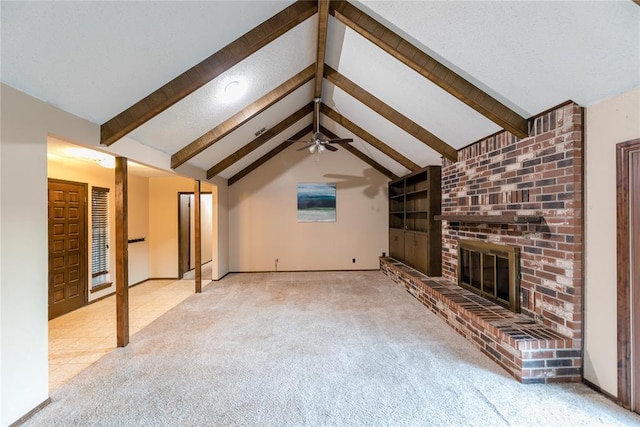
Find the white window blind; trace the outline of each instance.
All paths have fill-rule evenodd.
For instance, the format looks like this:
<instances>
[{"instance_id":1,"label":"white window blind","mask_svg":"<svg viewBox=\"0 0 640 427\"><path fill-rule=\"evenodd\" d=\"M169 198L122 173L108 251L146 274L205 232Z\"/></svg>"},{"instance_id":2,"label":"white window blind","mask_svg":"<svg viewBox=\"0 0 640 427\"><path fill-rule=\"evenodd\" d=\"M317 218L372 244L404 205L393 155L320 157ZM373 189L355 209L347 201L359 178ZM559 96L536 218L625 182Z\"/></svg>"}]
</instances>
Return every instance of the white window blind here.
<instances>
[{"instance_id":1,"label":"white window blind","mask_svg":"<svg viewBox=\"0 0 640 427\"><path fill-rule=\"evenodd\" d=\"M92 286L99 285L108 281L109 277L109 219L108 198L109 188L92 187L92 282Z\"/></svg>"}]
</instances>

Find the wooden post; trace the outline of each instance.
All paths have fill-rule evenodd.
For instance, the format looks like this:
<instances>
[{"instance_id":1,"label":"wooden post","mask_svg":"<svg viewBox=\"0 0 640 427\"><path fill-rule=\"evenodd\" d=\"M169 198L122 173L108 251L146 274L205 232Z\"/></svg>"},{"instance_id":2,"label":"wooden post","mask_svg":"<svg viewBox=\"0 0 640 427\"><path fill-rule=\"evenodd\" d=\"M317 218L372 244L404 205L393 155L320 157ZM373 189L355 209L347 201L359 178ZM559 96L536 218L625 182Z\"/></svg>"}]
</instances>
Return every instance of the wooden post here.
<instances>
[{"instance_id":1,"label":"wooden post","mask_svg":"<svg viewBox=\"0 0 640 427\"><path fill-rule=\"evenodd\" d=\"M116 157L115 183L116 235L116 306L117 328L117 347L124 347L128 345L129 341L129 315L128 292L128 204L127 159L122 157Z\"/></svg>"},{"instance_id":2,"label":"wooden post","mask_svg":"<svg viewBox=\"0 0 640 427\"><path fill-rule=\"evenodd\" d=\"M201 248L201 182L198 180L194 180L194 217L195 225L194 223L195 237L195 252L194 256L195 260L195 293L201 293L202 283Z\"/></svg>"}]
</instances>

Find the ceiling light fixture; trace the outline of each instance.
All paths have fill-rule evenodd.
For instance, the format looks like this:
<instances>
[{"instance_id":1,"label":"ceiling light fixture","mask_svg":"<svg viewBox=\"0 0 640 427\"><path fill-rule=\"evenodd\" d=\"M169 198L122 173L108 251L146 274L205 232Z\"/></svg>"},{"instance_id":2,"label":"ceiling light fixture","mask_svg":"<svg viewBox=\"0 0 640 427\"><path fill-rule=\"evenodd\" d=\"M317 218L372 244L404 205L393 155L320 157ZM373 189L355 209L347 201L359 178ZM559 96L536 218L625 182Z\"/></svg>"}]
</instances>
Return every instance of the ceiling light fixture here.
<instances>
[{"instance_id":1,"label":"ceiling light fixture","mask_svg":"<svg viewBox=\"0 0 640 427\"><path fill-rule=\"evenodd\" d=\"M114 169L115 167L115 158L113 157L105 157L107 158L103 158L95 159L95 161L99 166L110 169Z\"/></svg>"},{"instance_id":2,"label":"ceiling light fixture","mask_svg":"<svg viewBox=\"0 0 640 427\"><path fill-rule=\"evenodd\" d=\"M225 95L228 100L232 100L236 99L240 96L242 92L240 83L236 80L234 80L230 82L225 86L224 91Z\"/></svg>"}]
</instances>

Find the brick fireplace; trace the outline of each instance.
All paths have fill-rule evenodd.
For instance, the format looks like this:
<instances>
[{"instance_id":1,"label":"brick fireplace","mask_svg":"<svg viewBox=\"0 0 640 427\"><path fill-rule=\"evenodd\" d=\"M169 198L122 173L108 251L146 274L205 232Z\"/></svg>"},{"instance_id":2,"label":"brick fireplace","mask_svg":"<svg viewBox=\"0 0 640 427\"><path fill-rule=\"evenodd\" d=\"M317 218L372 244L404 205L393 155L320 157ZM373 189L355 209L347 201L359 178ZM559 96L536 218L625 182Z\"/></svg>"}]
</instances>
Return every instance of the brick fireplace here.
<instances>
[{"instance_id":1,"label":"brick fireplace","mask_svg":"<svg viewBox=\"0 0 640 427\"><path fill-rule=\"evenodd\" d=\"M459 151L458 162L442 161L442 277L430 278L416 274L393 260L381 259L381 268L397 282L403 283L407 290L523 383L580 381L582 369L582 179L583 111L571 101L530 120L529 137L520 139L505 131L486 138ZM519 252L519 313L515 313L468 290L458 287L459 240L467 242L483 242L513 248Z\"/></svg>"}]
</instances>

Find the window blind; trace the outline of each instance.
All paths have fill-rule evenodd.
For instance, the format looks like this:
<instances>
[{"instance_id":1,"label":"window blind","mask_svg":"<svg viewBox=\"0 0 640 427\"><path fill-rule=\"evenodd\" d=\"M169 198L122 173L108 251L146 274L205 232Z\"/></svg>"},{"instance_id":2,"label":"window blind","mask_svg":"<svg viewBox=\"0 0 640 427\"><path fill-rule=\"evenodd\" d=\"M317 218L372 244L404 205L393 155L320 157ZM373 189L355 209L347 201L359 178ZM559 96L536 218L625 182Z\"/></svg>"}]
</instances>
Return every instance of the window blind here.
<instances>
[{"instance_id":1,"label":"window blind","mask_svg":"<svg viewBox=\"0 0 640 427\"><path fill-rule=\"evenodd\" d=\"M108 196L109 188L92 187L92 281L92 285L100 284L106 281L108 277L109 259L109 239Z\"/></svg>"}]
</instances>

